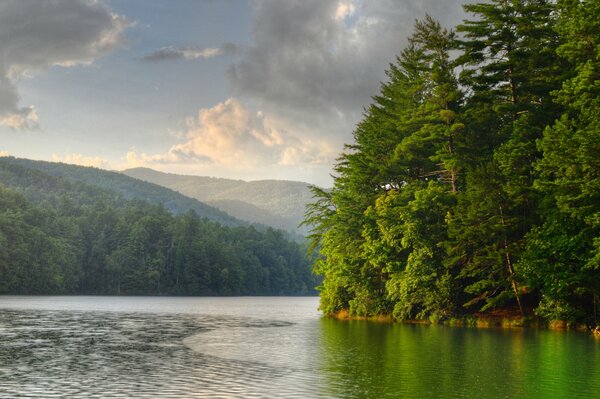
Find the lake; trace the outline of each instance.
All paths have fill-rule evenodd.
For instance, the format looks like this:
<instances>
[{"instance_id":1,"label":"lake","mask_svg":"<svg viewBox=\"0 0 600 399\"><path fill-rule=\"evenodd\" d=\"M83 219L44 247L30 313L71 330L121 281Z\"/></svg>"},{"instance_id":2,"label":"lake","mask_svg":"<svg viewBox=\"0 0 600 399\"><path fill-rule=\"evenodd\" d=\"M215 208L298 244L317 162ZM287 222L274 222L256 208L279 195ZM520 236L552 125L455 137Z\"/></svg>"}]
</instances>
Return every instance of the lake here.
<instances>
[{"instance_id":1,"label":"lake","mask_svg":"<svg viewBox=\"0 0 600 399\"><path fill-rule=\"evenodd\" d=\"M318 298L310 297L176 298L168 297L34 297L0 296L0 398L29 397L218 398L383 398L387 397L428 398L593 398L600 392L600 341L584 333L559 331L485 329L374 323L359 321L336 321L322 318L317 310Z\"/></svg>"}]
</instances>

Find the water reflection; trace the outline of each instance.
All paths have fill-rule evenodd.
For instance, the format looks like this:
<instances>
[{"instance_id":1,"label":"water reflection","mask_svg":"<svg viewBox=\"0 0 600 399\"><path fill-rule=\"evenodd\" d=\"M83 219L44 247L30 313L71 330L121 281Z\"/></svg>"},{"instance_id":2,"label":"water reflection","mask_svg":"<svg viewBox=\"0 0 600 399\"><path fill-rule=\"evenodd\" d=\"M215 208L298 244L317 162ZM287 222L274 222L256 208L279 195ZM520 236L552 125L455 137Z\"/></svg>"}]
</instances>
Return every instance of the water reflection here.
<instances>
[{"instance_id":1,"label":"water reflection","mask_svg":"<svg viewBox=\"0 0 600 399\"><path fill-rule=\"evenodd\" d=\"M435 326L390 325L355 321L345 322L322 320L321 368L331 382L323 393L330 396L348 398L381 397L508 398L572 398L595 397L600 387L600 349L597 341L584 334L546 331L516 330L470 329Z\"/></svg>"},{"instance_id":2,"label":"water reflection","mask_svg":"<svg viewBox=\"0 0 600 399\"><path fill-rule=\"evenodd\" d=\"M139 311L140 299L119 300L118 310L102 310L104 305L96 304L93 311L82 311L80 302L70 310L64 303L60 311L33 309L29 305L11 309L0 309L0 398L25 397L102 397L167 398L171 397L308 398L318 397L347 398L423 397L470 398L595 397L600 388L600 343L586 334L528 330L490 330L335 321L318 317L314 312L315 299L256 299L252 298L187 300L188 308L178 299L155 300L156 312Z\"/></svg>"}]
</instances>

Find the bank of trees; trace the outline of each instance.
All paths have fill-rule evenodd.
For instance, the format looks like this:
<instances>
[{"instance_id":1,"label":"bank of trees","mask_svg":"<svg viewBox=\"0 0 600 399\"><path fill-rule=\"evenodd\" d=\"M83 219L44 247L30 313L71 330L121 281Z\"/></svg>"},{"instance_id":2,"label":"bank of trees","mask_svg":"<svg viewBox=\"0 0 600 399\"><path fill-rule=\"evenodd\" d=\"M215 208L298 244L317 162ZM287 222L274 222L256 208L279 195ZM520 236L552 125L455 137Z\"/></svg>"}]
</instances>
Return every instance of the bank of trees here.
<instances>
[{"instance_id":1,"label":"bank of trees","mask_svg":"<svg viewBox=\"0 0 600 399\"><path fill-rule=\"evenodd\" d=\"M284 233L269 228L259 232L252 226L226 227L199 217L194 211L174 216L161 206L141 201L126 201L110 192L64 182L70 194L46 194L40 203L33 203L17 191L0 186L0 294L72 294L149 295L288 295L313 294L316 283L303 249L296 243L288 240ZM56 180L51 182L50 193L58 187ZM23 187L26 192L36 192L33 186Z\"/></svg>"},{"instance_id":2,"label":"bank of trees","mask_svg":"<svg viewBox=\"0 0 600 399\"><path fill-rule=\"evenodd\" d=\"M327 314L347 309L354 316L392 314L398 319L431 318L436 319L509 308L528 315L533 312L545 318L597 324L600 289L600 25L600 3L596 0L496 0L463 6L472 17L451 31L429 17L417 22L409 44L387 71L388 79L354 131L354 143L347 146L336 167L334 187L330 192L314 188L315 200L308 208L306 222L313 226L313 246L321 252L313 268L324 277L321 289L321 307Z\"/></svg>"}]
</instances>

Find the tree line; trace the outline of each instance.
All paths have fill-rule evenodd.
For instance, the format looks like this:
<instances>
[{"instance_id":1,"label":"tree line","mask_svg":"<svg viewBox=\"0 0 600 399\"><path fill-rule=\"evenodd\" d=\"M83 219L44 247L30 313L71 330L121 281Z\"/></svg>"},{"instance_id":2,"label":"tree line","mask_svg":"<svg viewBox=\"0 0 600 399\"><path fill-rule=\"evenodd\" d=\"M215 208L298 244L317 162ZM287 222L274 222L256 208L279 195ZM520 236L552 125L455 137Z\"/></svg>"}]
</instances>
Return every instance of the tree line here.
<instances>
[{"instance_id":1,"label":"tree line","mask_svg":"<svg viewBox=\"0 0 600 399\"><path fill-rule=\"evenodd\" d=\"M311 272L304 248L289 239L283 232L271 229L258 230L251 226L228 227L198 216L193 210L175 216L162 206L139 200L127 200L111 191L46 175L39 171L3 163L0 167L0 179L13 187L0 186L0 294L87 294L138 295L299 295L313 294L317 282Z\"/></svg>"},{"instance_id":2,"label":"tree line","mask_svg":"<svg viewBox=\"0 0 600 399\"><path fill-rule=\"evenodd\" d=\"M354 140L338 158L332 191L313 188L315 199L307 208L305 223L312 226L311 242L319 254L313 269L325 278L320 288L322 310L328 314L346 310L353 316L393 315L397 319L442 319L506 308L527 316L597 325L600 284L600 31L600 3L596 0L494 0L462 6L471 17L453 29L448 29L429 16L417 22L407 45L387 71L388 78L353 133Z\"/></svg>"}]
</instances>

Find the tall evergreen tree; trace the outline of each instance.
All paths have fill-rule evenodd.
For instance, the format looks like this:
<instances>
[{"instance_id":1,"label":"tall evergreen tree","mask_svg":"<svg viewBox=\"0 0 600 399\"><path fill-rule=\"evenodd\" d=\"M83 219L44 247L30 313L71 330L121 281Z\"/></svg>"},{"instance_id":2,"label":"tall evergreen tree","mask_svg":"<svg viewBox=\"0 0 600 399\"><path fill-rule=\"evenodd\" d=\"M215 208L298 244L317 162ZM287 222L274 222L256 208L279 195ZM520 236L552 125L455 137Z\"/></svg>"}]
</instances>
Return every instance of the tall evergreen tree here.
<instances>
[{"instance_id":1,"label":"tall evergreen tree","mask_svg":"<svg viewBox=\"0 0 600 399\"><path fill-rule=\"evenodd\" d=\"M414 206L415 190L439 190L456 193L459 189L459 156L462 130L464 126L460 121L461 94L454 73L450 54L454 44L454 33L443 28L428 15L424 20L416 22L414 35L409 39L409 44L388 71L389 82L382 85L381 94L377 96L354 133L355 142L340 159L336 169L337 175L332 193L319 192L316 203L308 208L307 222L316 222L315 233L323 258L318 261L316 271L324 275L321 306L324 311L333 312L346 308L353 314L362 316L391 311L397 296L388 294L388 279L393 274L398 279L410 279L419 274L428 274L430 278L417 280L423 282L422 291L430 282L432 270L422 270L413 262L414 267L407 269L408 259L416 259L417 255L409 255L423 250L422 244L407 245L404 256L389 248L389 243L379 221L382 214L400 216L395 210L377 211L376 203L404 207ZM376 261L373 254L380 250L389 255ZM394 198L398 192L405 202L386 201L386 197ZM434 311L434 305L423 309L428 312ZM434 186L428 185L428 181L436 182ZM440 267L436 260L434 268Z\"/></svg>"},{"instance_id":2,"label":"tall evergreen tree","mask_svg":"<svg viewBox=\"0 0 600 399\"><path fill-rule=\"evenodd\" d=\"M557 122L545 131L543 139L538 142L544 158L535 163L540 175L536 183L537 187L546 196L543 218L544 224L531 233L527 256L522 263L531 284L541 289L542 301L538 312L546 317L573 321L585 316L590 324L598 324L598 305L600 294L600 54L600 3L596 1L564 0L559 2L559 22L556 27L563 41L557 53L572 66L575 75L564 82L561 89L555 93L557 102L565 107L565 111Z\"/></svg>"},{"instance_id":3,"label":"tall evergreen tree","mask_svg":"<svg viewBox=\"0 0 600 399\"><path fill-rule=\"evenodd\" d=\"M461 275L468 281L467 290L474 296L467 303L473 305L484 299L484 308L501 304L512 295L522 314L523 310L520 302L519 272L515 267L525 244L524 235L539 222L538 207L539 196L532 186L535 176L533 164L540 156L535 144L546 126L558 115L559 108L552 101L551 92L559 87L561 76L560 63L556 62L555 52L558 45L558 36L554 30L555 22L553 2L544 0L494 0L490 2L466 5L464 9L477 17L460 25L457 30L465 35L460 43L464 54L458 59L463 68L460 79L470 90L466 112L467 126L466 139L470 148L482 152L477 156L470 157L473 161L467 173L468 189L454 213L452 233L456 246L450 250L463 269ZM487 224L493 239L471 235L483 223ZM487 192L491 202L477 200ZM502 256L481 255L499 252Z\"/></svg>"}]
</instances>

